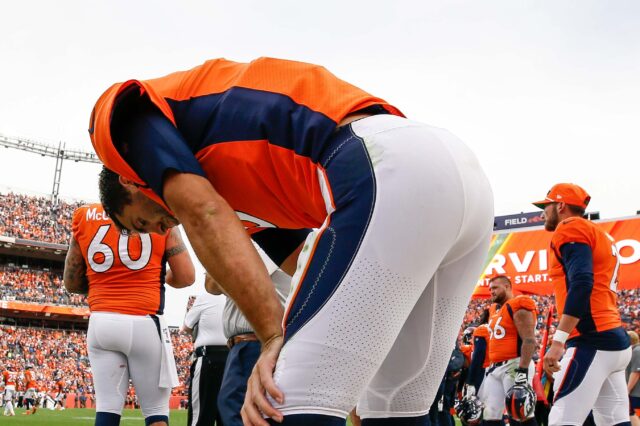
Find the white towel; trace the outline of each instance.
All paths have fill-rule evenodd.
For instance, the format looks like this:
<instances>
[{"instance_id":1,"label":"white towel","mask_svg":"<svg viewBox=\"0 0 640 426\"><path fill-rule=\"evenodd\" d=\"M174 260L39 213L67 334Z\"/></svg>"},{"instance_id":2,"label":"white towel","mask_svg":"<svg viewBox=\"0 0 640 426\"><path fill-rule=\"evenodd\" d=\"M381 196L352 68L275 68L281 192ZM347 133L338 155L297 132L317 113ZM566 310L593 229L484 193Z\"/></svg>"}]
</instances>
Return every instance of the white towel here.
<instances>
[{"instance_id":1,"label":"white towel","mask_svg":"<svg viewBox=\"0 0 640 426\"><path fill-rule=\"evenodd\" d=\"M162 315L158 315L159 322L163 347L161 363L161 369L159 381L159 387L164 388L172 388L178 386L179 382L172 345L169 330Z\"/></svg>"}]
</instances>

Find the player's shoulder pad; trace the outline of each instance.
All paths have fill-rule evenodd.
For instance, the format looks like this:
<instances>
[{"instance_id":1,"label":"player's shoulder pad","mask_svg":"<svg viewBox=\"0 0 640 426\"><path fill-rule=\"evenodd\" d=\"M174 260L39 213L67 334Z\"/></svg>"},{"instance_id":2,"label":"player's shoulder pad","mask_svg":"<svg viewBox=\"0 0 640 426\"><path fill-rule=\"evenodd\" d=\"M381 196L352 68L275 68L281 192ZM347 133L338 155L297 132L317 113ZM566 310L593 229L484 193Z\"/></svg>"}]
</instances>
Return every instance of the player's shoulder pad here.
<instances>
[{"instance_id":1,"label":"player's shoulder pad","mask_svg":"<svg viewBox=\"0 0 640 426\"><path fill-rule=\"evenodd\" d=\"M488 326L485 324L483 324L479 326L474 330L473 337L488 337L490 334Z\"/></svg>"},{"instance_id":2,"label":"player's shoulder pad","mask_svg":"<svg viewBox=\"0 0 640 426\"><path fill-rule=\"evenodd\" d=\"M558 226L552 237L552 245L559 250L565 243L582 243L591 246L594 242L594 231L593 224L585 219L577 217L572 217L562 221Z\"/></svg>"},{"instance_id":3,"label":"player's shoulder pad","mask_svg":"<svg viewBox=\"0 0 640 426\"><path fill-rule=\"evenodd\" d=\"M511 305L514 312L521 309L532 311L536 311L536 305L532 298L526 295L519 295L507 302Z\"/></svg>"}]
</instances>

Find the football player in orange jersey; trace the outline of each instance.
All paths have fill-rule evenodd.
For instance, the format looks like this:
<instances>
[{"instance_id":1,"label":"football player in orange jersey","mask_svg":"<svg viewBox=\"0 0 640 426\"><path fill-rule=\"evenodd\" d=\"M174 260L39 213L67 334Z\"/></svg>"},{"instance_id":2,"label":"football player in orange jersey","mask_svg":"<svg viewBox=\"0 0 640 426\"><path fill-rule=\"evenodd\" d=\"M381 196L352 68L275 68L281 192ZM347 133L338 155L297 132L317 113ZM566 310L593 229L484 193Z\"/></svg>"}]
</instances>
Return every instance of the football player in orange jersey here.
<instances>
[{"instance_id":1,"label":"football player in orange jersey","mask_svg":"<svg viewBox=\"0 0 640 426\"><path fill-rule=\"evenodd\" d=\"M54 405L54 409L59 410L65 410L66 396L67 387L60 371L56 374L54 387L53 389L56 395L54 399L55 403Z\"/></svg>"},{"instance_id":2,"label":"football player in orange jersey","mask_svg":"<svg viewBox=\"0 0 640 426\"><path fill-rule=\"evenodd\" d=\"M74 213L70 246L65 263L64 284L69 292L88 294L88 301L91 312L87 337L87 342L96 395L96 426L118 426L130 376L139 395L146 425L164 426L168 424L170 388L178 385L175 363L169 332L162 317L164 306L164 283L179 288L191 285L195 278L194 267L177 228L166 231L163 235L137 234L122 234L105 213L100 203L79 207Z\"/></svg>"},{"instance_id":3,"label":"football player in orange jersey","mask_svg":"<svg viewBox=\"0 0 640 426\"><path fill-rule=\"evenodd\" d=\"M4 383L4 393L2 394L2 398L4 409L3 416L15 416L14 408L13 403L16 390L16 379L17 379L15 371L10 371L11 366L6 366L2 372L2 379Z\"/></svg>"},{"instance_id":4,"label":"football player in orange jersey","mask_svg":"<svg viewBox=\"0 0 640 426\"><path fill-rule=\"evenodd\" d=\"M27 364L25 368L24 374L26 391L24 395L25 406L26 410L23 414L27 415L36 413L36 403L37 387L35 373L33 370L33 365Z\"/></svg>"},{"instance_id":5,"label":"football player in orange jersey","mask_svg":"<svg viewBox=\"0 0 640 426\"><path fill-rule=\"evenodd\" d=\"M490 363L478 394L485 406L483 416L485 426L501 426L505 403L505 398L515 386L530 389L534 373L534 364L532 359L536 346L535 334L536 314L535 302L529 297L522 295L514 297L511 280L507 276L499 275L491 278L489 284L491 299L496 305L491 311L488 327L490 332L488 352ZM507 409L512 418L510 424L533 426L537 425L534 415L535 396L532 390L527 401L520 401L527 409L523 412L518 412L515 420L509 406Z\"/></svg>"},{"instance_id":6,"label":"football player in orange jersey","mask_svg":"<svg viewBox=\"0 0 640 426\"><path fill-rule=\"evenodd\" d=\"M245 314L264 346L248 385L242 416L247 425L268 425L262 414L288 425L342 425L353 406L366 424L398 426L423 423L440 384L449 360L449 351L439 351L456 340L457 330L486 255L493 222L493 198L490 186L474 154L459 139L445 131L407 119L391 104L339 79L319 65L263 57L246 64L216 58L194 68L151 80L131 80L113 85L98 100L91 116L89 133L98 156L115 177L102 178L101 197L107 211L124 229L162 232L180 221L204 266ZM301 253L285 313L279 303L266 270L246 234L270 228L313 229Z\"/></svg>"},{"instance_id":7,"label":"football player in orange jersey","mask_svg":"<svg viewBox=\"0 0 640 426\"><path fill-rule=\"evenodd\" d=\"M550 262L550 274L553 282L559 322L553 337L551 346L544 358L544 370L554 377L554 400L549 417L549 426L572 425L582 425L592 409L596 423L600 425L629 425L629 406L625 378L625 369L631 357L629 338L623 329L617 305L617 292L619 260L615 241L597 225L583 218L590 196L582 187L570 183L561 183L553 186L544 200L532 203L538 207L544 209L545 229L552 232Z\"/></svg>"}]
</instances>

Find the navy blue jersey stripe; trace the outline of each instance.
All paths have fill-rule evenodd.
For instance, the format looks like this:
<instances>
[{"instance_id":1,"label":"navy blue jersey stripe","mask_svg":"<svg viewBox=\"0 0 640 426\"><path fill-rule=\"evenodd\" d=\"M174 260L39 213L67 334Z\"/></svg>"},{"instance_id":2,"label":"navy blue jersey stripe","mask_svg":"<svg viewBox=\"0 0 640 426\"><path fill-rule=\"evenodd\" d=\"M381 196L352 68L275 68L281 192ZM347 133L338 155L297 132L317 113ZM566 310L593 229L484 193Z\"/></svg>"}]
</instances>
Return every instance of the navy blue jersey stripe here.
<instances>
[{"instance_id":1,"label":"navy blue jersey stripe","mask_svg":"<svg viewBox=\"0 0 640 426\"><path fill-rule=\"evenodd\" d=\"M165 284L164 286L166 275L166 267L167 259L165 254L162 259L161 265L160 280L159 284L160 286L160 293L159 291L160 296L159 307L155 314L161 315L163 314L165 302Z\"/></svg>"},{"instance_id":2,"label":"navy blue jersey stripe","mask_svg":"<svg viewBox=\"0 0 640 426\"><path fill-rule=\"evenodd\" d=\"M351 132L350 126L344 126L331 142L331 147L320 160L325 169L332 190L336 211L332 213L330 224L318 238L315 252L285 321L285 341L287 341L318 312L330 298L338 287L356 255L368 227L375 203L376 185L373 169L363 141Z\"/></svg>"},{"instance_id":3,"label":"navy blue jersey stripe","mask_svg":"<svg viewBox=\"0 0 640 426\"><path fill-rule=\"evenodd\" d=\"M234 87L222 93L200 96L181 101L166 99L173 112L177 126L194 154L209 145L225 142L259 140L267 140L272 144L292 150L317 162L325 144L336 129L337 123L325 115L295 102L288 96L277 93L238 87Z\"/></svg>"}]
</instances>

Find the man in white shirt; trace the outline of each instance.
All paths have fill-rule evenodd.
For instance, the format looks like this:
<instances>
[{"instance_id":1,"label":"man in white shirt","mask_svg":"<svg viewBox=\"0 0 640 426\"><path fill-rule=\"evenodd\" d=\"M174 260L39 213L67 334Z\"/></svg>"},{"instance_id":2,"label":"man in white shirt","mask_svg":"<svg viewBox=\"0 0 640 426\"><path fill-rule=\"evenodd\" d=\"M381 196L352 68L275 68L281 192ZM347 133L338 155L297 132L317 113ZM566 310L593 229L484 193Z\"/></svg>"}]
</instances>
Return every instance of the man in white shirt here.
<instances>
[{"instance_id":1,"label":"man in white shirt","mask_svg":"<svg viewBox=\"0 0 640 426\"><path fill-rule=\"evenodd\" d=\"M183 330L187 332L195 331L194 352L194 359L190 371L190 378L188 408L188 426L212 426L216 421L218 426L222 424L216 402L218 397L228 351L222 325L222 316L226 298L207 293L198 294L192 307L188 312L184 320ZM207 279L211 279L207 274Z\"/></svg>"}]
</instances>

